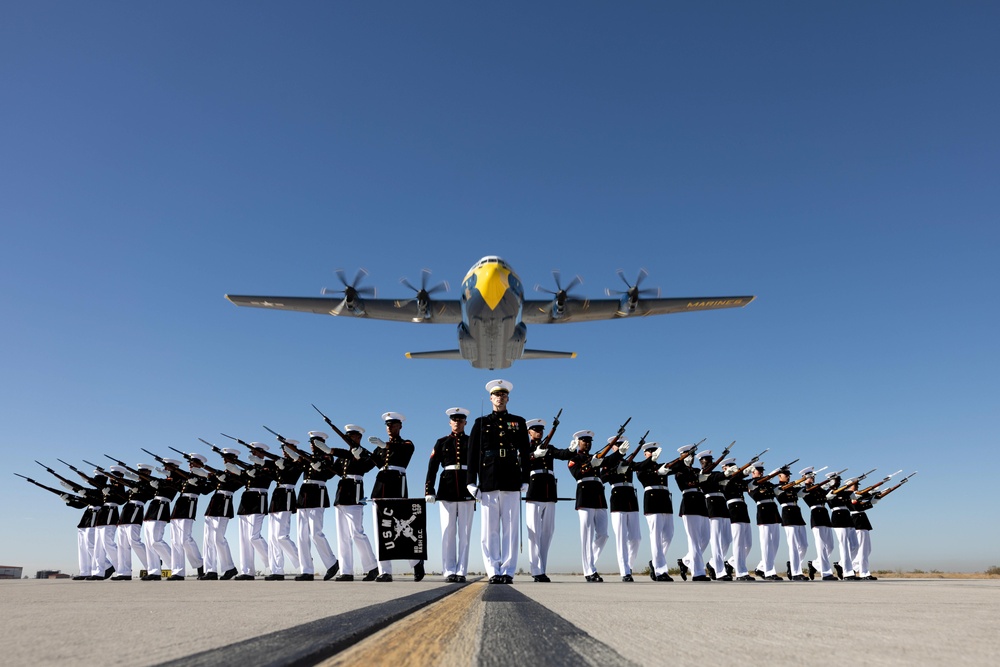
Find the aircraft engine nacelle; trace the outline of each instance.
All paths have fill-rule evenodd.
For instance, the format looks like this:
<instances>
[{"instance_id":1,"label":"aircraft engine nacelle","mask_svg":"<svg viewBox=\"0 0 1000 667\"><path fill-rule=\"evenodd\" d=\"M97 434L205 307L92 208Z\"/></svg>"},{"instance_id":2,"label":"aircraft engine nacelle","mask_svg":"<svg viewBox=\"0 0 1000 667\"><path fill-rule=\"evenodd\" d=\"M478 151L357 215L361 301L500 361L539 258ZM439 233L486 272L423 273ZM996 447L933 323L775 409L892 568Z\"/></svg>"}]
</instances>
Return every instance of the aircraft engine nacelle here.
<instances>
[{"instance_id":1,"label":"aircraft engine nacelle","mask_svg":"<svg viewBox=\"0 0 1000 667\"><path fill-rule=\"evenodd\" d=\"M458 334L459 348L464 359L477 359L479 355L478 343L469 331L465 323L458 324Z\"/></svg>"},{"instance_id":2,"label":"aircraft engine nacelle","mask_svg":"<svg viewBox=\"0 0 1000 667\"><path fill-rule=\"evenodd\" d=\"M522 353L526 343L526 327L523 322L519 322L515 327L511 336L508 340L506 346L506 358L512 360L521 358Z\"/></svg>"}]
</instances>

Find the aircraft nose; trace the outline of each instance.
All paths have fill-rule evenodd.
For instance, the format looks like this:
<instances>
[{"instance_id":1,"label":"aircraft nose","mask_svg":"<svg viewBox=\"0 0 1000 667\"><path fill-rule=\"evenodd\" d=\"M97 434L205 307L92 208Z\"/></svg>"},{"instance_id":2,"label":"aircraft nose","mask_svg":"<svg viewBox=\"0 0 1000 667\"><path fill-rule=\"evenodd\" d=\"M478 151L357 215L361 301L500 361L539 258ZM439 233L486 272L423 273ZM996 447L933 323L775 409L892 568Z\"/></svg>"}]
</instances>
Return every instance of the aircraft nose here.
<instances>
[{"instance_id":1,"label":"aircraft nose","mask_svg":"<svg viewBox=\"0 0 1000 667\"><path fill-rule=\"evenodd\" d=\"M476 270L476 282L475 287L491 310L495 309L502 299L509 287L509 270L497 264L488 264Z\"/></svg>"}]
</instances>

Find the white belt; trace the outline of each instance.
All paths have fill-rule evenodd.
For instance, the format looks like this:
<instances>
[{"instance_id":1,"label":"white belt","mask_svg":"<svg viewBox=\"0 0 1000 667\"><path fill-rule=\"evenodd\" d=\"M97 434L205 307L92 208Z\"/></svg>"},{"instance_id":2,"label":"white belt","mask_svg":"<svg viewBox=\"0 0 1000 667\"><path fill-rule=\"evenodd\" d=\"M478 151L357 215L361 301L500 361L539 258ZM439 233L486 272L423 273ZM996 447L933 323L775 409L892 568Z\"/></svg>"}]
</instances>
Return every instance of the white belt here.
<instances>
[{"instance_id":1,"label":"white belt","mask_svg":"<svg viewBox=\"0 0 1000 667\"><path fill-rule=\"evenodd\" d=\"M781 507L793 507L798 506L796 502L792 502L788 503L781 503Z\"/></svg>"},{"instance_id":2,"label":"white belt","mask_svg":"<svg viewBox=\"0 0 1000 667\"><path fill-rule=\"evenodd\" d=\"M363 482L363 476L359 475L344 475L343 478L345 479L349 479L358 482Z\"/></svg>"},{"instance_id":3,"label":"white belt","mask_svg":"<svg viewBox=\"0 0 1000 667\"><path fill-rule=\"evenodd\" d=\"M314 484L320 486L326 486L326 482L321 480L317 480L307 479L302 481L303 484Z\"/></svg>"},{"instance_id":4,"label":"white belt","mask_svg":"<svg viewBox=\"0 0 1000 667\"><path fill-rule=\"evenodd\" d=\"M846 511L849 509L846 507L836 507L832 509L833 512L840 511Z\"/></svg>"},{"instance_id":5,"label":"white belt","mask_svg":"<svg viewBox=\"0 0 1000 667\"><path fill-rule=\"evenodd\" d=\"M598 481L596 477L590 476L588 477L584 477L577 480L578 484L591 481Z\"/></svg>"},{"instance_id":6,"label":"white belt","mask_svg":"<svg viewBox=\"0 0 1000 667\"><path fill-rule=\"evenodd\" d=\"M252 492L256 492L262 494L266 494L267 490L263 488L255 487L248 487L247 486L246 491Z\"/></svg>"},{"instance_id":7,"label":"white belt","mask_svg":"<svg viewBox=\"0 0 1000 667\"><path fill-rule=\"evenodd\" d=\"M734 503L745 503L744 499L740 498L733 498L735 499L730 499L726 501L728 505Z\"/></svg>"},{"instance_id":8,"label":"white belt","mask_svg":"<svg viewBox=\"0 0 1000 667\"><path fill-rule=\"evenodd\" d=\"M182 493L181 495L188 498L193 499L197 499L199 495L200 494L188 493Z\"/></svg>"},{"instance_id":9,"label":"white belt","mask_svg":"<svg viewBox=\"0 0 1000 667\"><path fill-rule=\"evenodd\" d=\"M444 465L443 470L447 471L452 470L468 470L468 466L464 465L450 465L445 467Z\"/></svg>"},{"instance_id":10,"label":"white belt","mask_svg":"<svg viewBox=\"0 0 1000 667\"><path fill-rule=\"evenodd\" d=\"M725 497L723 493L719 492L707 492L709 493L705 493L706 497L719 497L723 498Z\"/></svg>"},{"instance_id":11,"label":"white belt","mask_svg":"<svg viewBox=\"0 0 1000 667\"><path fill-rule=\"evenodd\" d=\"M406 470L404 467L394 466L386 466L383 470L389 471L393 471L401 474L405 474Z\"/></svg>"},{"instance_id":12,"label":"white belt","mask_svg":"<svg viewBox=\"0 0 1000 667\"><path fill-rule=\"evenodd\" d=\"M621 483L615 483L611 485L612 488L627 487L632 488L633 484L629 482L625 482Z\"/></svg>"},{"instance_id":13,"label":"white belt","mask_svg":"<svg viewBox=\"0 0 1000 667\"><path fill-rule=\"evenodd\" d=\"M142 506L144 503L144 501L138 500L129 500L128 502L135 505Z\"/></svg>"},{"instance_id":14,"label":"white belt","mask_svg":"<svg viewBox=\"0 0 1000 667\"><path fill-rule=\"evenodd\" d=\"M701 490L696 488L693 488L689 489L684 489L682 492L686 494L689 493L701 493Z\"/></svg>"},{"instance_id":15,"label":"white belt","mask_svg":"<svg viewBox=\"0 0 1000 667\"><path fill-rule=\"evenodd\" d=\"M216 493L221 494L227 497L231 497L233 496L233 492L232 491L222 490L217 490Z\"/></svg>"},{"instance_id":16,"label":"white belt","mask_svg":"<svg viewBox=\"0 0 1000 667\"><path fill-rule=\"evenodd\" d=\"M863 511L859 511L851 510L851 514L859 514Z\"/></svg>"},{"instance_id":17,"label":"white belt","mask_svg":"<svg viewBox=\"0 0 1000 667\"><path fill-rule=\"evenodd\" d=\"M529 475L533 476L537 474L552 474L552 471L544 468L540 469L531 470Z\"/></svg>"},{"instance_id":18,"label":"white belt","mask_svg":"<svg viewBox=\"0 0 1000 667\"><path fill-rule=\"evenodd\" d=\"M296 485L292 484L278 484L277 487L280 488L288 490L294 490Z\"/></svg>"},{"instance_id":19,"label":"white belt","mask_svg":"<svg viewBox=\"0 0 1000 667\"><path fill-rule=\"evenodd\" d=\"M667 486L665 485L650 485L652 486L648 486L644 487L645 491L656 490L669 490Z\"/></svg>"},{"instance_id":20,"label":"white belt","mask_svg":"<svg viewBox=\"0 0 1000 667\"><path fill-rule=\"evenodd\" d=\"M104 507L117 507L117 503L110 503L110 502L104 504Z\"/></svg>"},{"instance_id":21,"label":"white belt","mask_svg":"<svg viewBox=\"0 0 1000 667\"><path fill-rule=\"evenodd\" d=\"M154 500L158 500L162 502L169 503L170 501L171 500L166 497L160 496L154 496Z\"/></svg>"},{"instance_id":22,"label":"white belt","mask_svg":"<svg viewBox=\"0 0 1000 667\"><path fill-rule=\"evenodd\" d=\"M775 499L771 498L767 499L763 499L758 501L756 501L759 506L759 504L770 503L776 503Z\"/></svg>"}]
</instances>

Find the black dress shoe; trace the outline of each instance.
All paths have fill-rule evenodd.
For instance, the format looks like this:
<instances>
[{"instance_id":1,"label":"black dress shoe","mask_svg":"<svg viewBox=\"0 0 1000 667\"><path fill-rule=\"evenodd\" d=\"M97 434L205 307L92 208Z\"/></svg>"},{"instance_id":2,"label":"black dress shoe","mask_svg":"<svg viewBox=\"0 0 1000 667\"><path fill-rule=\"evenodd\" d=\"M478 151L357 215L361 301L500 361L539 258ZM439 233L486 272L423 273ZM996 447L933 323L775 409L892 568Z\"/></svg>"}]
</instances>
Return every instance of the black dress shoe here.
<instances>
[{"instance_id":1,"label":"black dress shoe","mask_svg":"<svg viewBox=\"0 0 1000 667\"><path fill-rule=\"evenodd\" d=\"M463 575L456 575L456 583L466 583L466 577Z\"/></svg>"},{"instance_id":2,"label":"black dress shoe","mask_svg":"<svg viewBox=\"0 0 1000 667\"><path fill-rule=\"evenodd\" d=\"M774 574L769 576L764 577L764 580L769 581L784 581L784 579L778 575Z\"/></svg>"},{"instance_id":3,"label":"black dress shoe","mask_svg":"<svg viewBox=\"0 0 1000 667\"><path fill-rule=\"evenodd\" d=\"M717 579L716 578L716 573L714 569L710 564L706 564L705 567L707 575L713 580Z\"/></svg>"},{"instance_id":4,"label":"black dress shoe","mask_svg":"<svg viewBox=\"0 0 1000 667\"><path fill-rule=\"evenodd\" d=\"M327 581L331 579L336 576L340 568L339 559L328 569L323 578L324 581Z\"/></svg>"},{"instance_id":5,"label":"black dress shoe","mask_svg":"<svg viewBox=\"0 0 1000 667\"><path fill-rule=\"evenodd\" d=\"M169 581L184 581L185 577L183 576L174 574L170 576L166 579Z\"/></svg>"},{"instance_id":6,"label":"black dress shoe","mask_svg":"<svg viewBox=\"0 0 1000 667\"><path fill-rule=\"evenodd\" d=\"M673 578L667 573L663 573L656 576L655 581L662 582L674 582Z\"/></svg>"},{"instance_id":7,"label":"black dress shoe","mask_svg":"<svg viewBox=\"0 0 1000 667\"><path fill-rule=\"evenodd\" d=\"M689 572L689 569L683 561L683 559L678 559L677 561L680 573L682 580L687 581L687 576Z\"/></svg>"},{"instance_id":8,"label":"black dress shoe","mask_svg":"<svg viewBox=\"0 0 1000 667\"><path fill-rule=\"evenodd\" d=\"M264 577L264 581L284 581L284 574L271 574Z\"/></svg>"},{"instance_id":9,"label":"black dress shoe","mask_svg":"<svg viewBox=\"0 0 1000 667\"><path fill-rule=\"evenodd\" d=\"M100 581L105 580L103 576L96 575L92 575L87 577L86 580L91 581Z\"/></svg>"},{"instance_id":10,"label":"black dress shoe","mask_svg":"<svg viewBox=\"0 0 1000 667\"><path fill-rule=\"evenodd\" d=\"M383 582L381 583L393 582L393 574L384 573L379 575L375 579L376 582Z\"/></svg>"},{"instance_id":11,"label":"black dress shoe","mask_svg":"<svg viewBox=\"0 0 1000 667\"><path fill-rule=\"evenodd\" d=\"M814 580L817 573L818 572L814 566L812 561L808 561L807 565L808 571L808 576L810 580Z\"/></svg>"},{"instance_id":12,"label":"black dress shoe","mask_svg":"<svg viewBox=\"0 0 1000 667\"><path fill-rule=\"evenodd\" d=\"M765 578L765 572L759 569L755 569L754 573L757 577L761 578Z\"/></svg>"},{"instance_id":13,"label":"black dress shoe","mask_svg":"<svg viewBox=\"0 0 1000 667\"><path fill-rule=\"evenodd\" d=\"M246 581L255 580L255 576L248 574L239 574L232 579L239 581Z\"/></svg>"},{"instance_id":14,"label":"black dress shoe","mask_svg":"<svg viewBox=\"0 0 1000 667\"><path fill-rule=\"evenodd\" d=\"M845 581L859 581L861 580L859 576L855 575L850 575L852 576L847 576L843 577L844 582Z\"/></svg>"},{"instance_id":15,"label":"black dress shoe","mask_svg":"<svg viewBox=\"0 0 1000 667\"><path fill-rule=\"evenodd\" d=\"M657 576L655 572L655 569L651 560L648 563L649 575L651 579L651 580L655 581L657 580Z\"/></svg>"},{"instance_id":16,"label":"black dress shoe","mask_svg":"<svg viewBox=\"0 0 1000 667\"><path fill-rule=\"evenodd\" d=\"M751 582L756 581L756 579L748 574L749 575L744 575L736 578L735 581L746 582Z\"/></svg>"},{"instance_id":17,"label":"black dress shoe","mask_svg":"<svg viewBox=\"0 0 1000 667\"><path fill-rule=\"evenodd\" d=\"M600 574L595 572L592 576L596 582L604 582L604 580L601 576Z\"/></svg>"},{"instance_id":18,"label":"black dress shoe","mask_svg":"<svg viewBox=\"0 0 1000 667\"><path fill-rule=\"evenodd\" d=\"M513 584L514 582L513 577L509 575L503 575L503 581L502 583L509 585Z\"/></svg>"},{"instance_id":19,"label":"black dress shoe","mask_svg":"<svg viewBox=\"0 0 1000 667\"><path fill-rule=\"evenodd\" d=\"M793 577L793 576L790 565L790 561L786 561L786 571L787 579L792 581Z\"/></svg>"},{"instance_id":20,"label":"black dress shoe","mask_svg":"<svg viewBox=\"0 0 1000 667\"><path fill-rule=\"evenodd\" d=\"M843 580L843 569L838 562L834 562L833 565L837 578Z\"/></svg>"},{"instance_id":21,"label":"black dress shoe","mask_svg":"<svg viewBox=\"0 0 1000 667\"><path fill-rule=\"evenodd\" d=\"M494 575L489 578L488 583L491 584L502 584L503 580L501 575Z\"/></svg>"},{"instance_id":22,"label":"black dress shoe","mask_svg":"<svg viewBox=\"0 0 1000 667\"><path fill-rule=\"evenodd\" d=\"M314 574L310 573L303 573L294 577L295 581L314 581L315 579Z\"/></svg>"},{"instance_id":23,"label":"black dress shoe","mask_svg":"<svg viewBox=\"0 0 1000 667\"><path fill-rule=\"evenodd\" d=\"M796 575L795 575L790 579L793 581L809 581L809 578L807 576L800 574Z\"/></svg>"},{"instance_id":24,"label":"black dress shoe","mask_svg":"<svg viewBox=\"0 0 1000 667\"><path fill-rule=\"evenodd\" d=\"M336 582L353 582L355 577L351 574L345 574L337 576L332 579Z\"/></svg>"},{"instance_id":25,"label":"black dress shoe","mask_svg":"<svg viewBox=\"0 0 1000 667\"><path fill-rule=\"evenodd\" d=\"M726 574L716 579L718 581L732 581L733 577L728 574Z\"/></svg>"},{"instance_id":26,"label":"black dress shoe","mask_svg":"<svg viewBox=\"0 0 1000 667\"><path fill-rule=\"evenodd\" d=\"M735 577L735 571L733 566L729 562L725 562L724 567L727 575L731 577Z\"/></svg>"},{"instance_id":27,"label":"black dress shoe","mask_svg":"<svg viewBox=\"0 0 1000 667\"><path fill-rule=\"evenodd\" d=\"M868 575L860 578L862 579L860 580L869 581L876 581L877 579L878 578L872 575Z\"/></svg>"},{"instance_id":28,"label":"black dress shoe","mask_svg":"<svg viewBox=\"0 0 1000 667\"><path fill-rule=\"evenodd\" d=\"M111 577L112 582L113 581L129 581L133 578L129 575L118 575L116 576Z\"/></svg>"},{"instance_id":29,"label":"black dress shoe","mask_svg":"<svg viewBox=\"0 0 1000 667\"><path fill-rule=\"evenodd\" d=\"M585 580L588 582L598 582L602 580L598 579L598 575L596 573L592 575L585 575Z\"/></svg>"},{"instance_id":30,"label":"black dress shoe","mask_svg":"<svg viewBox=\"0 0 1000 667\"><path fill-rule=\"evenodd\" d=\"M365 576L363 577L362 581L368 582L377 580L378 575L378 571L377 567L367 572Z\"/></svg>"},{"instance_id":31,"label":"black dress shoe","mask_svg":"<svg viewBox=\"0 0 1000 667\"><path fill-rule=\"evenodd\" d=\"M692 577L692 582L707 582L712 580L706 575L700 575Z\"/></svg>"},{"instance_id":32,"label":"black dress shoe","mask_svg":"<svg viewBox=\"0 0 1000 667\"><path fill-rule=\"evenodd\" d=\"M535 581L541 582L543 583L547 583L551 582L551 579L544 573L543 573L535 577Z\"/></svg>"},{"instance_id":33,"label":"black dress shoe","mask_svg":"<svg viewBox=\"0 0 1000 667\"><path fill-rule=\"evenodd\" d=\"M627 574L622 577L622 582L634 582L634 580L631 574Z\"/></svg>"},{"instance_id":34,"label":"black dress shoe","mask_svg":"<svg viewBox=\"0 0 1000 667\"><path fill-rule=\"evenodd\" d=\"M220 580L229 580L235 578L239 571L235 568L231 568L221 575Z\"/></svg>"},{"instance_id":35,"label":"black dress shoe","mask_svg":"<svg viewBox=\"0 0 1000 667\"><path fill-rule=\"evenodd\" d=\"M141 581L159 581L163 578L158 574L147 574L146 576L142 577Z\"/></svg>"},{"instance_id":36,"label":"black dress shoe","mask_svg":"<svg viewBox=\"0 0 1000 667\"><path fill-rule=\"evenodd\" d=\"M203 566L201 566L197 568L197 574L199 579L200 579L204 578L205 572Z\"/></svg>"},{"instance_id":37,"label":"black dress shoe","mask_svg":"<svg viewBox=\"0 0 1000 667\"><path fill-rule=\"evenodd\" d=\"M419 582L423 579L425 575L425 571L423 561L419 561L414 567L414 582Z\"/></svg>"},{"instance_id":38,"label":"black dress shoe","mask_svg":"<svg viewBox=\"0 0 1000 667\"><path fill-rule=\"evenodd\" d=\"M106 569L103 576L103 579L107 579L110 578L115 571L115 569L113 566Z\"/></svg>"},{"instance_id":39,"label":"black dress shoe","mask_svg":"<svg viewBox=\"0 0 1000 667\"><path fill-rule=\"evenodd\" d=\"M831 574L832 575L827 575L823 576L821 580L824 581L838 581L838 579L836 576Z\"/></svg>"},{"instance_id":40,"label":"black dress shoe","mask_svg":"<svg viewBox=\"0 0 1000 667\"><path fill-rule=\"evenodd\" d=\"M219 580L220 578L217 572L207 572L200 578L203 580Z\"/></svg>"},{"instance_id":41,"label":"black dress shoe","mask_svg":"<svg viewBox=\"0 0 1000 667\"><path fill-rule=\"evenodd\" d=\"M446 583L456 583L457 581L457 575L451 574L446 577L445 580Z\"/></svg>"},{"instance_id":42,"label":"black dress shoe","mask_svg":"<svg viewBox=\"0 0 1000 667\"><path fill-rule=\"evenodd\" d=\"M89 578L87 576L79 575L72 577L73 582L74 581L81 581L86 580Z\"/></svg>"}]
</instances>

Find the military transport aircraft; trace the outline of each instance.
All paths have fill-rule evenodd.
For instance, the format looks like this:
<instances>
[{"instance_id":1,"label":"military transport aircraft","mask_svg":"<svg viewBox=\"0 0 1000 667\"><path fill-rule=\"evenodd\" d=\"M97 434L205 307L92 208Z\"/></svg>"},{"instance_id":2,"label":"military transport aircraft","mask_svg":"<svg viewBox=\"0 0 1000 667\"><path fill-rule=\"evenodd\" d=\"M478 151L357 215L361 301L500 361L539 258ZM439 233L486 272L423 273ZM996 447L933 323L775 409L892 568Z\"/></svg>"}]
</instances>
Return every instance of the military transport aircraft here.
<instances>
[{"instance_id":1,"label":"military transport aircraft","mask_svg":"<svg viewBox=\"0 0 1000 667\"><path fill-rule=\"evenodd\" d=\"M349 285L341 269L336 272L344 286L342 290L323 290L323 294L338 294L343 298L225 295L235 305L407 322L457 325L459 349L406 353L407 358L467 360L476 368L493 370L507 368L517 359L573 358L577 353L526 349L527 324L547 324L592 321L746 306L755 296L659 298L659 289L639 289L648 272L641 270L634 284L629 283L620 269L617 273L628 289L624 291L605 290L610 298L593 300L571 296L568 292L583 281L577 275L564 289L558 271L554 271L555 292L536 285L535 290L553 295L551 299L526 300L522 283L508 263L498 256L487 256L475 263L463 279L461 299L431 300L432 294L449 289L446 282L427 288L428 271L424 270L420 290L403 278L401 282L416 293L411 299L377 299L373 287L358 287L367 272L361 269Z\"/></svg>"}]
</instances>

